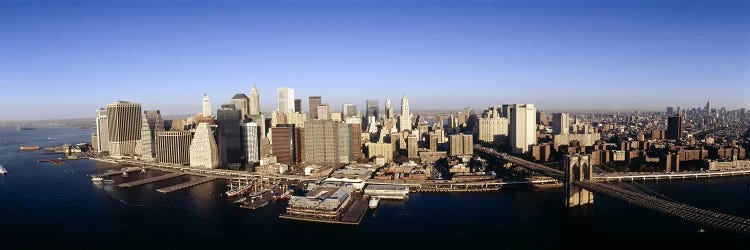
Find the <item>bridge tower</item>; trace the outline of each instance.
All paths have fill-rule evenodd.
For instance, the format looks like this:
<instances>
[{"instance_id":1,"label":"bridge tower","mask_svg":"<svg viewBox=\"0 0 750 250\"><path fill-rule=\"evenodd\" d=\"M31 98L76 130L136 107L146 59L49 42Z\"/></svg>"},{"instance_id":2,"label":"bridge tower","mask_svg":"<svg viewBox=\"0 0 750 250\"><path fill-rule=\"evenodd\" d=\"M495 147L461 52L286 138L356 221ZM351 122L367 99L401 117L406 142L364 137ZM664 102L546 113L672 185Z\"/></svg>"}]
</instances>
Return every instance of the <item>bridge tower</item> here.
<instances>
[{"instance_id":1,"label":"bridge tower","mask_svg":"<svg viewBox=\"0 0 750 250\"><path fill-rule=\"evenodd\" d=\"M565 182L564 184L566 196L565 203L566 207L573 207L582 205L591 204L594 202L594 197L592 192L574 185L573 182L580 181L591 180L593 171L590 162L590 155L576 154L578 155L566 155L564 159L564 174Z\"/></svg>"}]
</instances>

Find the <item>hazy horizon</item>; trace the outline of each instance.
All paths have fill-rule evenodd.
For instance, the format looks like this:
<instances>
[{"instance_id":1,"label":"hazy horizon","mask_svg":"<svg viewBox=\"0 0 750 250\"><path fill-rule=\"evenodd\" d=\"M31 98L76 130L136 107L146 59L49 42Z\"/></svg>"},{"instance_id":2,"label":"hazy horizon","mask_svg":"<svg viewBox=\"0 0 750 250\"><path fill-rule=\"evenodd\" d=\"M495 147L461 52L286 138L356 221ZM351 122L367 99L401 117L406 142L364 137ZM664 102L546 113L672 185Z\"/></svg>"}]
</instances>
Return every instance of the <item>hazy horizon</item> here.
<instances>
[{"instance_id":1,"label":"hazy horizon","mask_svg":"<svg viewBox=\"0 0 750 250\"><path fill-rule=\"evenodd\" d=\"M238 92L248 94L255 80L261 96L261 109L266 112L276 107L276 88L291 86L307 111L307 96L320 96L337 111L347 101L364 111L366 99L379 99L381 110L388 96L398 114L401 95L408 95L412 110L456 110L466 107L477 109L509 103L534 103L541 110L663 110L668 106L687 108L702 107L709 98L713 107L750 108L750 3L746 1L689 1L606 2L586 1L547 2L507 1L401 1L397 2L353 1L246 3L232 1L209 3L187 2L111 2L107 3L3 2L0 6L0 55L0 82L4 94L0 101L0 121L93 118L95 110L120 99L142 103L144 110L159 109L164 114L188 114L200 112L202 94L210 95L214 111Z\"/></svg>"}]
</instances>

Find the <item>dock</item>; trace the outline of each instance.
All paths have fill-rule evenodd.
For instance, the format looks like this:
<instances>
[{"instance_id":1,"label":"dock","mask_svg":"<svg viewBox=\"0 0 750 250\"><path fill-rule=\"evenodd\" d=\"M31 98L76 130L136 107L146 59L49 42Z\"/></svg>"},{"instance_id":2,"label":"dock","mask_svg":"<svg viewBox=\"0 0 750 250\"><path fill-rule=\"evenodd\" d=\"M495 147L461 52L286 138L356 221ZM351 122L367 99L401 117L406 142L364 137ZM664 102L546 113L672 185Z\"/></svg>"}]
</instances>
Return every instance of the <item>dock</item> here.
<instances>
[{"instance_id":1,"label":"dock","mask_svg":"<svg viewBox=\"0 0 750 250\"><path fill-rule=\"evenodd\" d=\"M41 160L37 160L37 162L49 162L57 166L63 165L65 164L62 160L58 159L39 159Z\"/></svg>"},{"instance_id":2,"label":"dock","mask_svg":"<svg viewBox=\"0 0 750 250\"><path fill-rule=\"evenodd\" d=\"M97 176L102 177L108 177L118 175L120 175L124 173L128 173L142 170L144 168L138 167L128 167L118 170L111 170L106 172L102 174L97 175Z\"/></svg>"},{"instance_id":3,"label":"dock","mask_svg":"<svg viewBox=\"0 0 750 250\"><path fill-rule=\"evenodd\" d=\"M306 216L283 214L278 217L284 219L303 221L323 223L337 224L348 225L359 225L366 212L368 208L368 200L363 198L361 194L355 194L356 196L355 200L346 208L337 219L333 219L311 216Z\"/></svg>"},{"instance_id":4,"label":"dock","mask_svg":"<svg viewBox=\"0 0 750 250\"><path fill-rule=\"evenodd\" d=\"M168 193L195 186L212 181L218 179L214 177L204 177L198 179L186 182L171 186L157 189L158 192L164 193Z\"/></svg>"},{"instance_id":5,"label":"dock","mask_svg":"<svg viewBox=\"0 0 750 250\"><path fill-rule=\"evenodd\" d=\"M126 183L119 184L118 187L122 188L126 188L143 185L151 183L165 180L178 177L185 175L184 173L169 173L171 174L167 174L155 177L144 179Z\"/></svg>"}]
</instances>

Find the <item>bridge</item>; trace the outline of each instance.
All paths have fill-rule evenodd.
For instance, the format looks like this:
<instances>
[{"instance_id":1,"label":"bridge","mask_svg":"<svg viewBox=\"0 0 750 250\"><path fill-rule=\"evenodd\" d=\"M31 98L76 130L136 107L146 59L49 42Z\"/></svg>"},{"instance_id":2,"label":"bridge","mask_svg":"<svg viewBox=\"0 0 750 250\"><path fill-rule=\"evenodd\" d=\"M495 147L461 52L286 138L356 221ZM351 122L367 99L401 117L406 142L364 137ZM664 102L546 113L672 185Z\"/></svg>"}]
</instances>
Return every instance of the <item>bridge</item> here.
<instances>
[{"instance_id":1,"label":"bridge","mask_svg":"<svg viewBox=\"0 0 750 250\"><path fill-rule=\"evenodd\" d=\"M592 170L588 156L580 155L566 157L565 164L565 171L559 170L511 156L477 144L474 149L489 156L498 158L535 172L563 181L565 185L566 200L565 204L569 207L594 203L594 193L629 203L636 206L679 218L705 227L723 231L732 232L739 235L750 236L750 219L711 211L694 207L681 203L656 197L644 193L629 190L604 182L597 181L592 175Z\"/></svg>"}]
</instances>

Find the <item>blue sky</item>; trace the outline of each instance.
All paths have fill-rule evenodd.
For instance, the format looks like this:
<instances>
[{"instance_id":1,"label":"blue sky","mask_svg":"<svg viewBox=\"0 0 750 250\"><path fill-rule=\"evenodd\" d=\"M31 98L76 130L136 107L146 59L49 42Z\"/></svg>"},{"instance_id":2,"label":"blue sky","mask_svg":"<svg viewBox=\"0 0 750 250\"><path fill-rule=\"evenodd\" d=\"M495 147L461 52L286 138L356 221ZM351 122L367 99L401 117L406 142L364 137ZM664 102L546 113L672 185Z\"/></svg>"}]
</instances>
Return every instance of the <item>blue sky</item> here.
<instances>
[{"instance_id":1,"label":"blue sky","mask_svg":"<svg viewBox=\"0 0 750 250\"><path fill-rule=\"evenodd\" d=\"M274 110L276 87L294 87L298 99L317 94L338 110L346 100L364 108L364 99L391 99L396 106L402 94L409 96L412 109L480 108L505 103L535 103L543 110L576 109L660 109L667 106L699 107L710 97L713 106L750 107L750 1L346 1L265 1L261 2L139 1L0 1L0 120L93 117L94 110L118 99L142 102L144 109L161 109L164 114L199 113L202 94L207 92L216 108L238 92L249 92L254 77L261 93L262 110Z\"/></svg>"}]
</instances>

